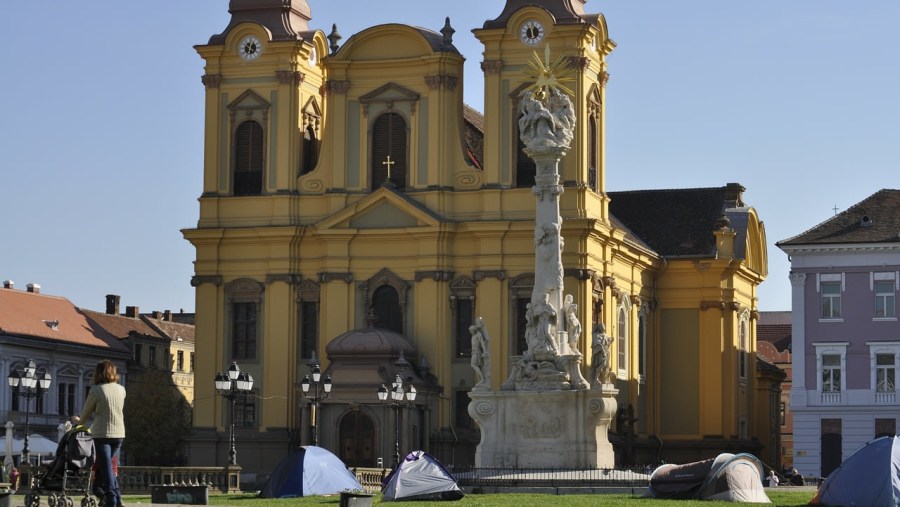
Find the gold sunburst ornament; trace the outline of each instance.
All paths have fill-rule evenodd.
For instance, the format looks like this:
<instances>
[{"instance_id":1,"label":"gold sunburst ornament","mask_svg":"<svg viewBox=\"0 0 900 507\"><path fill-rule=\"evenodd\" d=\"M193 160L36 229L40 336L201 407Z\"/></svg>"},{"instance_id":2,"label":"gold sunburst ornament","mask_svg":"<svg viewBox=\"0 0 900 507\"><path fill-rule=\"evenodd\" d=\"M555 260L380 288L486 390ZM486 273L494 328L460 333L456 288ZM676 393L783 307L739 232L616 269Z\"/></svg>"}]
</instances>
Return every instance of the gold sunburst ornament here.
<instances>
[{"instance_id":1,"label":"gold sunburst ornament","mask_svg":"<svg viewBox=\"0 0 900 507\"><path fill-rule=\"evenodd\" d=\"M532 91L536 99L542 100L548 96L551 90L557 90L574 97L574 92L563 83L575 81L571 76L572 70L568 65L563 55L559 55L554 62L550 64L550 48L548 43L544 49L544 56L542 60L536 50L533 54L533 60L529 62L529 67L523 71L532 83L525 91Z\"/></svg>"}]
</instances>

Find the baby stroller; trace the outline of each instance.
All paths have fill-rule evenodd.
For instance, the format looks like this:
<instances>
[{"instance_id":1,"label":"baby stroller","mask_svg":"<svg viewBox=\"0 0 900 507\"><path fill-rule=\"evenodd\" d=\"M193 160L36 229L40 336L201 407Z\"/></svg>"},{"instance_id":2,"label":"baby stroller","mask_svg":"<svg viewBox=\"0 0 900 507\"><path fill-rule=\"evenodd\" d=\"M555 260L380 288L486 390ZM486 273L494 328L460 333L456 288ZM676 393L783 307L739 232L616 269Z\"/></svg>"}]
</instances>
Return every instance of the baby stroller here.
<instances>
[{"instance_id":1,"label":"baby stroller","mask_svg":"<svg viewBox=\"0 0 900 507\"><path fill-rule=\"evenodd\" d=\"M57 447L55 458L45 464L47 468L46 472L35 479L30 492L25 497L25 507L40 507L40 495L46 495L48 507L74 507L73 493L77 496L82 496L80 507L98 507L98 502L91 494L92 468L95 458L95 449L93 440L89 429L82 425L77 425L66 432Z\"/></svg>"}]
</instances>

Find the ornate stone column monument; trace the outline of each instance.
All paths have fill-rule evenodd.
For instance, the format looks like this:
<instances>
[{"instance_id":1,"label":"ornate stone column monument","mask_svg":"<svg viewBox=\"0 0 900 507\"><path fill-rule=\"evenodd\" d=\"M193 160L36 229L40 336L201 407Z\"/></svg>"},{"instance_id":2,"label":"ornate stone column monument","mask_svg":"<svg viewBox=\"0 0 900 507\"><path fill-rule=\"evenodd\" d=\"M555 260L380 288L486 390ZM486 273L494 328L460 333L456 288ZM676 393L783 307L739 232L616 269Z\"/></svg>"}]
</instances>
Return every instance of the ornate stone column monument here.
<instances>
[{"instance_id":1,"label":"ornate stone column monument","mask_svg":"<svg viewBox=\"0 0 900 507\"><path fill-rule=\"evenodd\" d=\"M564 84L566 71L562 57L550 65L548 47L543 61L536 53L529 75L535 82L522 93L519 123L520 136L526 147L525 153L536 162L536 179L532 191L536 198L534 287L526 315L526 353L511 358L511 373L499 391L491 391L489 383L479 382L470 393L469 412L481 430L481 441L476 449L475 465L481 467L549 468L610 468L614 466L614 453L607 437L608 428L617 408L614 389L606 366L592 364L590 385L581 373L582 355L576 347L581 330L572 296L564 296L561 229L562 219L559 214L559 197L564 190L560 183L558 164L569 148L574 132L576 118L569 95L573 94ZM601 330L594 330L594 363L608 356L608 340L604 339ZM469 329L475 334L483 329L483 322L479 316L478 326Z\"/></svg>"}]
</instances>

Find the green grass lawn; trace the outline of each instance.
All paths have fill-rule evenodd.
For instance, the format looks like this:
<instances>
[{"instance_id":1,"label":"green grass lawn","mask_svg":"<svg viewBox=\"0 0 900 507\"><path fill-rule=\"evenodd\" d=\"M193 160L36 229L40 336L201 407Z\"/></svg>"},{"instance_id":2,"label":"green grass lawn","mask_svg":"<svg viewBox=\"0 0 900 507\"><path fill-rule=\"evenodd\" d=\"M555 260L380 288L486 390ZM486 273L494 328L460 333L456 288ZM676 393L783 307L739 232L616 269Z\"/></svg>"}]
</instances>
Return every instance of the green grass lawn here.
<instances>
[{"instance_id":1,"label":"green grass lawn","mask_svg":"<svg viewBox=\"0 0 900 507\"><path fill-rule=\"evenodd\" d=\"M404 507L436 507L441 504L450 507L526 507L530 506L551 507L641 506L652 507L660 506L683 507L710 507L718 505L759 505L757 504L740 504L716 501L660 500L629 495L598 494L592 495L553 495L509 493L499 494L468 495L459 501L446 503L434 502L403 502L396 505ZM238 507L299 507L321 505L339 505L339 495L284 499L262 499L250 494L234 495L224 495L216 494L209 497L210 505ZM796 507L807 505L815 493L808 489L800 490L785 488L765 490L775 506ZM127 507L139 507L150 503L150 496L126 496L124 500ZM374 504L381 503L380 495L376 494Z\"/></svg>"}]
</instances>

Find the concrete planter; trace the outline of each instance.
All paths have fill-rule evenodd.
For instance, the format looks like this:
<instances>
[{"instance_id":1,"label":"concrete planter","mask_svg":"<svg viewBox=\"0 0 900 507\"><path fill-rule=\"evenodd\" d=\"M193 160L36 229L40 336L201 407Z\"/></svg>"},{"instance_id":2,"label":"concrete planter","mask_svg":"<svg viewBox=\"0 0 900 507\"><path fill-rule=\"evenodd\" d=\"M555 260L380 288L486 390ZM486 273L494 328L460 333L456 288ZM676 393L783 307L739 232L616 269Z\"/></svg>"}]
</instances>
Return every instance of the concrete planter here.
<instances>
[{"instance_id":1,"label":"concrete planter","mask_svg":"<svg viewBox=\"0 0 900 507\"><path fill-rule=\"evenodd\" d=\"M340 495L340 502L339 507L372 507L374 494L362 492L358 493L348 492L342 492Z\"/></svg>"}]
</instances>

